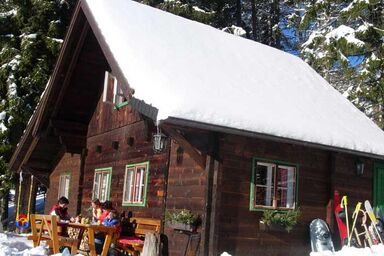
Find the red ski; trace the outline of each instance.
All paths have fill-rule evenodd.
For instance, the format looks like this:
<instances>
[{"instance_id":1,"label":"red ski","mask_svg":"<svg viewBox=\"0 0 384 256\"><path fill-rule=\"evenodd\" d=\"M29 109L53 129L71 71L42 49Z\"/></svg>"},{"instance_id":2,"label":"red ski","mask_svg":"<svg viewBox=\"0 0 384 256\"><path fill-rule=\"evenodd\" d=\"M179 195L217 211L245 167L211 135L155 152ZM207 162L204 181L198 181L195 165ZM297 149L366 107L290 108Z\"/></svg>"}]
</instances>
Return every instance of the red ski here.
<instances>
[{"instance_id":1,"label":"red ski","mask_svg":"<svg viewBox=\"0 0 384 256\"><path fill-rule=\"evenodd\" d=\"M341 246L347 244L348 236L348 232L347 227L343 220L344 219L348 218L345 213L343 208L341 206L341 198L339 193L336 189L334 192L334 211L336 220L338 227L341 242Z\"/></svg>"}]
</instances>

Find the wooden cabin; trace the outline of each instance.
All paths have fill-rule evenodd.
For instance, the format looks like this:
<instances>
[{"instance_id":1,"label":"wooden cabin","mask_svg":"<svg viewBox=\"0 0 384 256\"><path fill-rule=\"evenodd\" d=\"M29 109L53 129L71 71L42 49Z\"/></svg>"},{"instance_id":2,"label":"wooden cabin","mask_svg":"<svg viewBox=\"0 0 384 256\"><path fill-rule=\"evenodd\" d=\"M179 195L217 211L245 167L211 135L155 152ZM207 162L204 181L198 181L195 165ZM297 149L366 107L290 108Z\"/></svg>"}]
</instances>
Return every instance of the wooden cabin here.
<instances>
[{"instance_id":1,"label":"wooden cabin","mask_svg":"<svg viewBox=\"0 0 384 256\"><path fill-rule=\"evenodd\" d=\"M351 207L358 201L369 199L378 207L384 203L383 179L384 133L300 59L272 48L225 33L210 27L127 0L106 1L100 0L83 0L78 4L52 76L41 99L10 162L10 169L32 175L48 186L46 213L61 195L70 199L69 213L86 215L92 199L111 200L118 211L132 211L134 217L162 219L161 231L168 239L168 255L183 255L187 244L188 235L175 231L164 222L166 209L188 209L200 216L201 223L197 230L201 237L197 255L219 255L224 252L235 255L308 255L310 249L308 225L315 218L325 218L337 240L337 229L333 214L333 194L335 189L348 196ZM264 209L291 210L299 207L301 211L299 222L291 232L261 230L259 223ZM154 150L154 134L160 135L165 139L163 148ZM364 165L364 171L356 172L356 162Z\"/></svg>"}]
</instances>

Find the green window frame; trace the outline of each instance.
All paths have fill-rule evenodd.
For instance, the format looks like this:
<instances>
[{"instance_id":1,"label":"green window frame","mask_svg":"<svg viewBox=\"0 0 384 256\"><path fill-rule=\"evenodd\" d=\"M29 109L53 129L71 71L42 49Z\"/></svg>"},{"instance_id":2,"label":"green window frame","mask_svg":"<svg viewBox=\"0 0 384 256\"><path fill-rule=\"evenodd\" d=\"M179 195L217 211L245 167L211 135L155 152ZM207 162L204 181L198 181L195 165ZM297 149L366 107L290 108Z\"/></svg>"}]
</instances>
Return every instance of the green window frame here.
<instances>
[{"instance_id":1,"label":"green window frame","mask_svg":"<svg viewBox=\"0 0 384 256\"><path fill-rule=\"evenodd\" d=\"M109 167L105 168L101 168L95 169L94 177L94 181L92 193L92 199L98 199L102 202L103 202L110 199L110 191L112 176L112 167Z\"/></svg>"},{"instance_id":2,"label":"green window frame","mask_svg":"<svg viewBox=\"0 0 384 256\"><path fill-rule=\"evenodd\" d=\"M62 172L60 175L59 180L58 199L63 196L67 198L69 198L70 185L71 179L71 172L67 171L69 172Z\"/></svg>"},{"instance_id":3,"label":"green window frame","mask_svg":"<svg viewBox=\"0 0 384 256\"><path fill-rule=\"evenodd\" d=\"M149 161L145 162L126 165L124 179L124 184L122 204L124 206L142 206L142 207L146 206L147 198L148 183L149 173Z\"/></svg>"},{"instance_id":4,"label":"green window frame","mask_svg":"<svg viewBox=\"0 0 384 256\"><path fill-rule=\"evenodd\" d=\"M251 211L255 211L267 209L286 210L294 209L297 207L298 191L298 179L299 165L297 164L281 161L253 157L252 172L250 188L250 199L249 208Z\"/></svg>"}]
</instances>

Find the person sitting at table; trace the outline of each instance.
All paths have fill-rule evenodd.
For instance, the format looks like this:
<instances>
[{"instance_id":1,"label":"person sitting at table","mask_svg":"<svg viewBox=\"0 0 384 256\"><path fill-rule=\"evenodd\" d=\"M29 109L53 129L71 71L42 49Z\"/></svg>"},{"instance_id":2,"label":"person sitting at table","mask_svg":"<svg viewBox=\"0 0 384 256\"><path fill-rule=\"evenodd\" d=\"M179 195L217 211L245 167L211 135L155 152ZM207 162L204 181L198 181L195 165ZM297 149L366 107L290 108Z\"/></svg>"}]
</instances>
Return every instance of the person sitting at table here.
<instances>
[{"instance_id":1,"label":"person sitting at table","mask_svg":"<svg viewBox=\"0 0 384 256\"><path fill-rule=\"evenodd\" d=\"M98 220L102 213L102 206L99 200L100 199L95 199L91 202L92 212L92 223L97 223Z\"/></svg>"},{"instance_id":2,"label":"person sitting at table","mask_svg":"<svg viewBox=\"0 0 384 256\"><path fill-rule=\"evenodd\" d=\"M104 220L102 224L105 226L113 227L117 227L119 225L119 221L118 217L117 212L116 210L111 210L108 215Z\"/></svg>"},{"instance_id":3,"label":"person sitting at table","mask_svg":"<svg viewBox=\"0 0 384 256\"><path fill-rule=\"evenodd\" d=\"M103 223L104 219L108 216L110 211L113 210L112 202L107 200L108 201L105 201L102 205L102 212L98 219L101 222L99 223Z\"/></svg>"},{"instance_id":4,"label":"person sitting at table","mask_svg":"<svg viewBox=\"0 0 384 256\"><path fill-rule=\"evenodd\" d=\"M69 221L73 222L74 220L68 213L68 209L69 201L66 197L62 196L63 197L60 197L57 203L52 208L50 212L50 215L55 215L59 217L61 221L62 220L65 221Z\"/></svg>"},{"instance_id":5,"label":"person sitting at table","mask_svg":"<svg viewBox=\"0 0 384 256\"><path fill-rule=\"evenodd\" d=\"M112 210L109 211L108 215L107 215L102 223L103 226L114 227L120 228L119 227L119 221L117 211L112 209ZM95 234L95 246L96 252L97 254L101 254L103 247L105 239L105 234L103 233L99 233ZM109 250L108 255L114 254L116 253L112 250Z\"/></svg>"}]
</instances>

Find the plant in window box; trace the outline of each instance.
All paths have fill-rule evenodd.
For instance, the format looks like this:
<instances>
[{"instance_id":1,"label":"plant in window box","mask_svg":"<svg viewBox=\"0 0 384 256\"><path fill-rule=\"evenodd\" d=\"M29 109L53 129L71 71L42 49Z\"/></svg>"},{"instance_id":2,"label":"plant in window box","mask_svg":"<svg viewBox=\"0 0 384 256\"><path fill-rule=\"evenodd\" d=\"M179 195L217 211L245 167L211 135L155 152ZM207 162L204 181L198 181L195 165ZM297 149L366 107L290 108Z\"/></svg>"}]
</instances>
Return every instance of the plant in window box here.
<instances>
[{"instance_id":1,"label":"plant in window box","mask_svg":"<svg viewBox=\"0 0 384 256\"><path fill-rule=\"evenodd\" d=\"M168 226L174 229L191 231L191 232L195 231L198 224L199 217L198 216L193 214L190 210L186 209L167 209L165 215L165 219L167 223L167 227Z\"/></svg>"},{"instance_id":2,"label":"plant in window box","mask_svg":"<svg viewBox=\"0 0 384 256\"><path fill-rule=\"evenodd\" d=\"M281 230L285 229L289 233L297 223L300 215L300 208L284 211L277 210L267 209L263 211L263 215L260 221L260 229L271 230Z\"/></svg>"}]
</instances>

